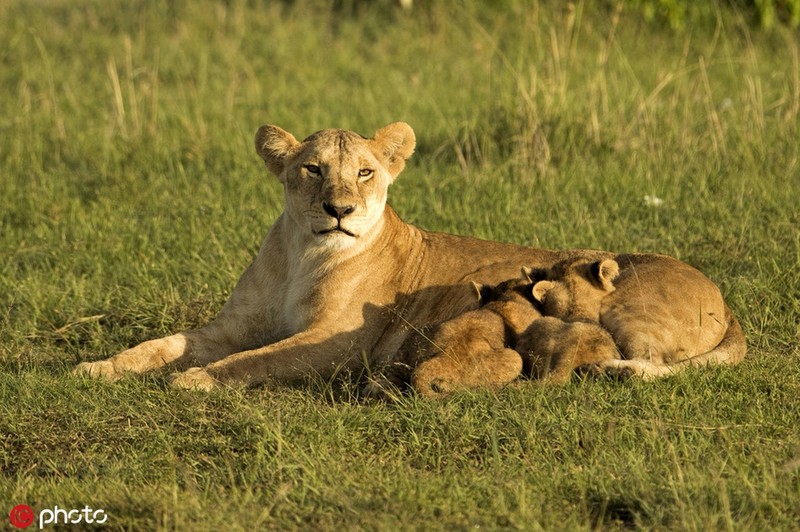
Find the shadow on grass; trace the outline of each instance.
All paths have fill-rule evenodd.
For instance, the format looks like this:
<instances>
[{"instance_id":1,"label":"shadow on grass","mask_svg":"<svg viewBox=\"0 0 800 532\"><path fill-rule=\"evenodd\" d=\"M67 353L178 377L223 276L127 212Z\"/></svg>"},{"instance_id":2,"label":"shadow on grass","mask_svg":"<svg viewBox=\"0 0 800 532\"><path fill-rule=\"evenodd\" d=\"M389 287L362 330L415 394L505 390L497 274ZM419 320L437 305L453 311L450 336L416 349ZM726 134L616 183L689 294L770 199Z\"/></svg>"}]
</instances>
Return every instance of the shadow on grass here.
<instances>
[{"instance_id":1,"label":"shadow on grass","mask_svg":"<svg viewBox=\"0 0 800 532\"><path fill-rule=\"evenodd\" d=\"M589 496L587 503L593 529L603 529L610 526L634 529L641 526L646 514L641 502L626 496L611 496L594 494Z\"/></svg>"}]
</instances>

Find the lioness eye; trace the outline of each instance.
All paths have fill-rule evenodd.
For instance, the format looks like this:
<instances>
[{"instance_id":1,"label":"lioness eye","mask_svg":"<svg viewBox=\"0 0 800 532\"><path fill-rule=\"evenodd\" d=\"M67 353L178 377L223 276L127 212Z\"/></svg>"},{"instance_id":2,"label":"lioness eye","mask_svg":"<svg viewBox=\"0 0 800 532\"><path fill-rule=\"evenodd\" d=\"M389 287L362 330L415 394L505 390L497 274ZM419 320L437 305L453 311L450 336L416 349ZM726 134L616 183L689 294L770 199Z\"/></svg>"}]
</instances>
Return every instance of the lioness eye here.
<instances>
[{"instance_id":1,"label":"lioness eye","mask_svg":"<svg viewBox=\"0 0 800 532\"><path fill-rule=\"evenodd\" d=\"M374 172L372 169L368 169L364 168L365 169L360 169L358 174L360 178L365 178L370 177L373 173Z\"/></svg>"},{"instance_id":2,"label":"lioness eye","mask_svg":"<svg viewBox=\"0 0 800 532\"><path fill-rule=\"evenodd\" d=\"M320 175L321 171L319 166L311 164L309 164L304 166L304 167L310 174L315 175Z\"/></svg>"}]
</instances>

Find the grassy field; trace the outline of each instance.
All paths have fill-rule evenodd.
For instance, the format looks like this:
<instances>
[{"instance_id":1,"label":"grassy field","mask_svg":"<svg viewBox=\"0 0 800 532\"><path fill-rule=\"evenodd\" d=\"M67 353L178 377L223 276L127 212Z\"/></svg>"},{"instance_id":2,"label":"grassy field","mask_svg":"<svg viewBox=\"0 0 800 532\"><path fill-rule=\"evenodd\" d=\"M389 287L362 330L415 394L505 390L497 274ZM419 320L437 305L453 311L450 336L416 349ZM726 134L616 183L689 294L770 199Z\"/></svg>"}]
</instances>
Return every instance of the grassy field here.
<instances>
[{"instance_id":1,"label":"grassy field","mask_svg":"<svg viewBox=\"0 0 800 532\"><path fill-rule=\"evenodd\" d=\"M797 530L800 514L800 38L796 30L756 30L740 14L726 9L679 31L643 20L637 13L592 2L422 2L406 13L390 2L277 2L0 0L0 514L15 506L104 509L111 529L205 530L302 529L545 529ZM691 371L656 383L587 381L551 388L524 381L507 389L462 394L440 403L409 397L397 405L363 403L353 382L313 382L304 387L186 393L167 388L165 372L109 384L70 376L75 363L105 357L141 341L203 324L219 309L282 208L282 189L256 156L251 140L259 125L272 122L302 137L324 127L352 128L366 135L394 120L407 120L417 132L418 150L390 192L390 202L405 219L426 228L550 248L586 247L671 254L698 267L718 283L749 337L750 356L738 367Z\"/></svg>"}]
</instances>

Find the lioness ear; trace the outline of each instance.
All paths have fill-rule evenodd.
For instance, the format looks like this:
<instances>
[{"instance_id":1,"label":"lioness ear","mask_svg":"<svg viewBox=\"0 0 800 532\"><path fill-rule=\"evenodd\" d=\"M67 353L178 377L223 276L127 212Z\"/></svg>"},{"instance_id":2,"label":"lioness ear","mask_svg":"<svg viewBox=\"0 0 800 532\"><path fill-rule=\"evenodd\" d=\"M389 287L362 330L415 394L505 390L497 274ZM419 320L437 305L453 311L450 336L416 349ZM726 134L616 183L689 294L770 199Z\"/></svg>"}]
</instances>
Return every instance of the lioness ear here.
<instances>
[{"instance_id":1,"label":"lioness ear","mask_svg":"<svg viewBox=\"0 0 800 532\"><path fill-rule=\"evenodd\" d=\"M609 292L615 290L613 282L619 275L619 265L614 259L607 259L606 260L598 261L592 264L590 269L593 277L603 289Z\"/></svg>"},{"instance_id":2,"label":"lioness ear","mask_svg":"<svg viewBox=\"0 0 800 532\"><path fill-rule=\"evenodd\" d=\"M260 127L255 136L255 146L258 153L264 161L268 170L282 181L281 176L285 166L286 158L293 153L300 144L293 135L274 125L265 125Z\"/></svg>"},{"instance_id":3,"label":"lioness ear","mask_svg":"<svg viewBox=\"0 0 800 532\"><path fill-rule=\"evenodd\" d=\"M395 122L384 127L377 131L372 139L377 149L376 155L380 158L394 179L405 167L405 160L413 154L416 141L413 129L407 123L401 122Z\"/></svg>"},{"instance_id":4,"label":"lioness ear","mask_svg":"<svg viewBox=\"0 0 800 532\"><path fill-rule=\"evenodd\" d=\"M547 292L555 286L553 282L549 281L540 281L535 283L532 289L532 294L534 299L539 303L543 303Z\"/></svg>"}]
</instances>

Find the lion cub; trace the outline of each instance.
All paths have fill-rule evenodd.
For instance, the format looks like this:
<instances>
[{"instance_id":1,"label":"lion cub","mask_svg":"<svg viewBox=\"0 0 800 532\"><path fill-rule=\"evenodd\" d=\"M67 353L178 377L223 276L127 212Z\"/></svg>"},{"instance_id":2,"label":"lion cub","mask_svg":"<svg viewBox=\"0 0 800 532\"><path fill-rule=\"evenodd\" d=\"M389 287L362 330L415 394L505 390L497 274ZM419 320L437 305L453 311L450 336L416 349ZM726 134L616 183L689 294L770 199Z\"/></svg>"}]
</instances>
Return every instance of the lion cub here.
<instances>
[{"instance_id":1,"label":"lion cub","mask_svg":"<svg viewBox=\"0 0 800 532\"><path fill-rule=\"evenodd\" d=\"M555 317L570 322L581 320L596 322L600 321L601 304L606 297L617 289L614 283L620 272L618 263L612 259L589 261L579 259L570 259L557 263L547 270L523 270L533 283L532 292L533 298L539 305L543 315Z\"/></svg>"},{"instance_id":2,"label":"lion cub","mask_svg":"<svg viewBox=\"0 0 800 532\"><path fill-rule=\"evenodd\" d=\"M560 383L568 381L574 369L594 365L604 361L618 359L619 354L611 335L598 325L601 303L606 296L615 290L613 281L619 274L619 267L615 260L607 259L599 261L566 261L558 263L544 273L540 271L523 270L533 283L532 295L544 317L533 322L518 340L517 351L523 356L523 372L534 378ZM548 276L546 280L536 280L544 275Z\"/></svg>"},{"instance_id":3,"label":"lion cub","mask_svg":"<svg viewBox=\"0 0 800 532\"><path fill-rule=\"evenodd\" d=\"M534 282L533 295L544 314L567 320L588 320L599 323L611 336L622 356L611 359L604 357L596 363L600 371L621 376L637 376L648 380L668 375L689 367L717 363L731 363L732 355L715 349L724 337L729 314L717 286L696 269L678 260L663 256L628 254L591 262L583 258L565 260L548 269L531 270L529 274Z\"/></svg>"},{"instance_id":4,"label":"lion cub","mask_svg":"<svg viewBox=\"0 0 800 532\"><path fill-rule=\"evenodd\" d=\"M497 386L509 383L521 375L523 363L520 354L513 349L519 337L540 314L533 305L530 280L520 278L505 281L494 287L475 285L477 295L483 307L466 312L448 321L414 331L403 343L394 360L364 390L367 396L391 398L393 392L408 384L423 397L441 397L456 390L484 386Z\"/></svg>"}]
</instances>

